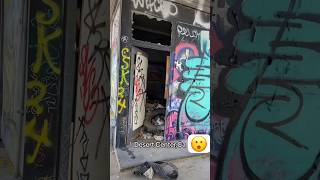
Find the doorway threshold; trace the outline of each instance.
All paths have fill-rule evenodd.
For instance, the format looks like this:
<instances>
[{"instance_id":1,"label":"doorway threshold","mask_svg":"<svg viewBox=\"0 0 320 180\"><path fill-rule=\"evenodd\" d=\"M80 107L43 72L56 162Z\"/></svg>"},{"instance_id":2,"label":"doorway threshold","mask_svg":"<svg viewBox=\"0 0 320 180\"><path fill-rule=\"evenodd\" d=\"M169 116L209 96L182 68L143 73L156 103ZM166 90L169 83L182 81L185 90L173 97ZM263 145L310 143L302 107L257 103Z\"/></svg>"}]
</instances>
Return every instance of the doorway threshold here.
<instances>
[{"instance_id":1,"label":"doorway threshold","mask_svg":"<svg viewBox=\"0 0 320 180\"><path fill-rule=\"evenodd\" d=\"M132 168L143 163L147 161L149 162L158 161L167 161L185 158L193 156L199 156L204 154L196 154L190 153L188 152L187 147L177 148L155 148L157 147L142 148L136 147L134 143L132 143L123 148L117 148L115 149L116 153L116 157L119 165L120 171L122 171L126 169Z\"/></svg>"}]
</instances>

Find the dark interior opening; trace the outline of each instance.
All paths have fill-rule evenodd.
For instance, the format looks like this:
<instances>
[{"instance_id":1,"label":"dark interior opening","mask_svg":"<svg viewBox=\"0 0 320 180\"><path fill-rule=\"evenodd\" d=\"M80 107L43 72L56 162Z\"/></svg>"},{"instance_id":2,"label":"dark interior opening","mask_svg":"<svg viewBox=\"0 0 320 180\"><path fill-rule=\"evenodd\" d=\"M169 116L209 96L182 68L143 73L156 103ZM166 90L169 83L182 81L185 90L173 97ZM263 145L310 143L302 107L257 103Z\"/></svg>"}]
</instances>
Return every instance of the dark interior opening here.
<instances>
[{"instance_id":1,"label":"dark interior opening","mask_svg":"<svg viewBox=\"0 0 320 180\"><path fill-rule=\"evenodd\" d=\"M153 43L170 46L171 42L171 31L172 25L170 22L162 20L158 20L157 18L153 18L149 16L133 13L133 26L132 24L133 32L132 30L133 35L133 39L150 42Z\"/></svg>"},{"instance_id":2,"label":"dark interior opening","mask_svg":"<svg viewBox=\"0 0 320 180\"><path fill-rule=\"evenodd\" d=\"M145 108L146 112L142 130L140 134L141 135L139 139L148 140L155 140L162 141L164 137L165 120L166 106L166 102L168 95L168 88L167 83L168 85L170 70L169 72L170 53L168 52L145 48L138 48L145 52L148 56L147 84L146 95L146 104Z\"/></svg>"},{"instance_id":3,"label":"dark interior opening","mask_svg":"<svg viewBox=\"0 0 320 180\"><path fill-rule=\"evenodd\" d=\"M170 55L170 53L165 51L153 50L155 49L140 48L149 55L148 67L147 84L147 101L156 101L160 103L161 105L165 106L166 104L165 94L166 82L166 63L167 59Z\"/></svg>"}]
</instances>

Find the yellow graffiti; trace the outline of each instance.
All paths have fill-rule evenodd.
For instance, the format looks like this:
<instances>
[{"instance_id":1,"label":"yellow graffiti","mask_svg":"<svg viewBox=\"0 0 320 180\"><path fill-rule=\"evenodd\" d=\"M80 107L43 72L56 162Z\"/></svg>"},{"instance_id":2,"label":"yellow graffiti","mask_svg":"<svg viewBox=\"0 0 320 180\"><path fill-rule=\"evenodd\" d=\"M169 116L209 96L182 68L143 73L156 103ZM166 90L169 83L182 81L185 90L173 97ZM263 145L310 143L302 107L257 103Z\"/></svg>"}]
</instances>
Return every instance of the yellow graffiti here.
<instances>
[{"instance_id":1,"label":"yellow graffiti","mask_svg":"<svg viewBox=\"0 0 320 180\"><path fill-rule=\"evenodd\" d=\"M126 100L124 95L125 91L123 87L120 87L118 93L118 97L120 98L117 103L119 108L120 108L118 111L119 115L126 107Z\"/></svg>"},{"instance_id":2,"label":"yellow graffiti","mask_svg":"<svg viewBox=\"0 0 320 180\"><path fill-rule=\"evenodd\" d=\"M51 25L57 21L60 16L60 9L59 7L54 1L50 0L42 0L42 2L50 7L52 11L52 15L50 19L46 20L46 13L39 11L36 14L36 18L37 22L46 25Z\"/></svg>"},{"instance_id":3,"label":"yellow graffiti","mask_svg":"<svg viewBox=\"0 0 320 180\"><path fill-rule=\"evenodd\" d=\"M61 70L57 67L56 67L52 60L53 59L50 54L48 45L50 41L56 39L62 35L62 31L60 27L54 30L55 31L48 35L46 35L46 26L52 25L54 23L58 20L60 14L60 10L57 4L51 0L43 0L43 2L49 6L51 8L52 12L52 16L50 19L46 20L46 14L43 12L36 12L37 30L38 42L37 47L37 51L35 63L33 64L32 69L34 73L38 73L43 63L42 64L43 59L46 59L49 66L53 71L55 73L59 75Z\"/></svg>"},{"instance_id":4,"label":"yellow graffiti","mask_svg":"<svg viewBox=\"0 0 320 180\"><path fill-rule=\"evenodd\" d=\"M60 9L57 3L52 0L41 0L47 6L50 11L50 17L48 14L49 11L37 11L35 17L37 24L37 46L36 55L33 65L32 63L31 71L36 74L41 74L41 66L46 62L54 74L60 75L60 69L57 64L53 62L54 58L51 56L49 48L52 41L62 36L62 28L56 27L56 23L59 23L60 15L61 14ZM37 118L41 116L44 111L44 107L40 104L46 96L47 92L47 85L39 80L35 79L27 83L27 89L32 92L33 95L27 99L26 104L27 108L33 110L34 116L31 121L27 121L24 131L26 136L36 142L36 145L34 149L32 154L26 154L26 163L31 164L35 161L37 157L42 146L50 147L52 143L49 139L49 123L47 119L42 120L39 122ZM40 122L42 124L42 128L40 134L38 128ZM51 31L52 28L48 28L51 26L55 29Z\"/></svg>"},{"instance_id":5,"label":"yellow graffiti","mask_svg":"<svg viewBox=\"0 0 320 180\"><path fill-rule=\"evenodd\" d=\"M34 162L36 158L40 148L42 144L48 147L50 147L52 144L48 137L48 120L44 120L44 124L41 131L41 135L37 134L35 128L37 121L36 117L35 119L34 117L31 121L26 124L25 131L25 135L30 138L37 142L36 148L35 149L32 155L27 155L27 157L26 162L30 164Z\"/></svg>"},{"instance_id":6,"label":"yellow graffiti","mask_svg":"<svg viewBox=\"0 0 320 180\"><path fill-rule=\"evenodd\" d=\"M128 48L124 48L122 51L122 58L123 56L122 60L123 64L121 66L122 71L121 76L120 86L123 86L124 82L126 84L124 85L129 85L128 81L127 80L127 74L129 74L129 66L130 56L128 55L129 51L129 49Z\"/></svg>"},{"instance_id":7,"label":"yellow graffiti","mask_svg":"<svg viewBox=\"0 0 320 180\"><path fill-rule=\"evenodd\" d=\"M42 114L43 110L43 108L40 104L42 100L45 96L47 92L47 88L45 84L37 80L33 80L35 81L29 81L27 84L27 89L30 90L38 89L38 95L27 100L26 104L27 108L32 108L34 109L36 114L38 115Z\"/></svg>"},{"instance_id":8,"label":"yellow graffiti","mask_svg":"<svg viewBox=\"0 0 320 180\"><path fill-rule=\"evenodd\" d=\"M117 102L119 110L118 111L119 114L122 113L122 112L127 106L126 107L125 90L126 86L130 85L129 84L127 80L127 76L129 73L129 64L130 60L129 49L127 48L123 48L121 52L122 57L121 74L121 79L119 84L118 97L118 102Z\"/></svg>"}]
</instances>

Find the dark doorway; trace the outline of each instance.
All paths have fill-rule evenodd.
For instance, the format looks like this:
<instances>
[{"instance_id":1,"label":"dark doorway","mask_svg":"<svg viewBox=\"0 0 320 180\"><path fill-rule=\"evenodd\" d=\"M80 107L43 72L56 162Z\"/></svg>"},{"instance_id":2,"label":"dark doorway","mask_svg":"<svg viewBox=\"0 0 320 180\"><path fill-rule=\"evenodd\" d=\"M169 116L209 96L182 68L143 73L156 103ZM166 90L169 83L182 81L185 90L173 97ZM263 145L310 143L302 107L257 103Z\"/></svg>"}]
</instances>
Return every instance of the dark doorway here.
<instances>
[{"instance_id":1,"label":"dark doorway","mask_svg":"<svg viewBox=\"0 0 320 180\"><path fill-rule=\"evenodd\" d=\"M146 88L145 92L146 96L145 109L145 117L143 121L143 124L140 130L133 139L146 140L155 140L162 141L164 136L165 120L166 106L166 102L168 95L168 85L170 70L170 54L169 52L152 49L146 48L139 48L147 55L148 59L148 66L144 65L144 68L147 68ZM134 88L136 88L136 83L134 83ZM137 66L137 64L134 65Z\"/></svg>"}]
</instances>

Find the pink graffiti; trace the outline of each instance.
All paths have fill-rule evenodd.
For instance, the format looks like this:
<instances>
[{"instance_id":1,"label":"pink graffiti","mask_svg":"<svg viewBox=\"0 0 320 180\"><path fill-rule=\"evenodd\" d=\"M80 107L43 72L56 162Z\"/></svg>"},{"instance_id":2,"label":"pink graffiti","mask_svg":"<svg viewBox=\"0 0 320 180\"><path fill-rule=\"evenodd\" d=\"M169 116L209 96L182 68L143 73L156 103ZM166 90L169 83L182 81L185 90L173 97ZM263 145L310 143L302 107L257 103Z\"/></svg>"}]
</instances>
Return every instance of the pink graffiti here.
<instances>
[{"instance_id":1,"label":"pink graffiti","mask_svg":"<svg viewBox=\"0 0 320 180\"><path fill-rule=\"evenodd\" d=\"M93 58L91 63L88 61L88 57L89 49L88 45L84 45L82 48L81 59L79 65L79 74L82 81L82 84L80 88L81 99L83 108L87 116L87 114L89 114L89 118L85 117L85 124L88 125L92 122L97 110L97 104L93 102L99 99L100 92L98 87L99 81L96 80L96 58Z\"/></svg>"},{"instance_id":2,"label":"pink graffiti","mask_svg":"<svg viewBox=\"0 0 320 180\"><path fill-rule=\"evenodd\" d=\"M176 132L177 134L175 126L177 120L178 114L178 112L174 111L173 111L171 112L167 115L166 122L166 139L170 141L170 140L174 140L175 138Z\"/></svg>"},{"instance_id":3,"label":"pink graffiti","mask_svg":"<svg viewBox=\"0 0 320 180\"><path fill-rule=\"evenodd\" d=\"M177 129L177 125L178 113L177 111L172 111L167 115L166 122L166 139L170 141L171 140L175 140L176 138L176 134L178 133L176 127ZM194 134L197 132L195 127L188 127L186 121L187 121L187 117L185 117L181 127L182 128L181 131L183 133L184 137L184 139L187 139L190 134Z\"/></svg>"},{"instance_id":4,"label":"pink graffiti","mask_svg":"<svg viewBox=\"0 0 320 180\"><path fill-rule=\"evenodd\" d=\"M180 77L180 75L176 68L174 68L173 71L174 72L173 77L173 81L177 81Z\"/></svg>"},{"instance_id":5,"label":"pink graffiti","mask_svg":"<svg viewBox=\"0 0 320 180\"><path fill-rule=\"evenodd\" d=\"M193 53L193 56L199 56L199 52L198 49L195 44L187 43L180 43L175 49L175 59L177 60L181 52L184 52L181 50L186 49L191 49Z\"/></svg>"},{"instance_id":6,"label":"pink graffiti","mask_svg":"<svg viewBox=\"0 0 320 180\"><path fill-rule=\"evenodd\" d=\"M141 97L144 97L142 96L143 94L142 95L143 88L142 90L140 79L139 81L138 77L135 77L134 87L135 85L134 89L135 87L135 92L137 93L135 99L136 102L140 101Z\"/></svg>"},{"instance_id":7,"label":"pink graffiti","mask_svg":"<svg viewBox=\"0 0 320 180\"><path fill-rule=\"evenodd\" d=\"M173 69L173 75L172 79L171 84L174 84L174 82L178 81L181 75L182 74L180 74L182 66L181 68L182 63L181 60L186 60L191 57L198 56L199 56L199 51L196 45L192 43L187 43L181 42L176 46L174 59L175 61L175 65ZM176 94L171 94L170 97L170 105L169 109L174 109L174 110L168 113L166 120L166 139L170 141L171 140L175 140L178 132L177 131L177 121L179 114L178 110L181 104L182 99L177 97ZM187 120L189 119L185 116L186 117L182 117L183 121L181 124L180 134L182 131L184 138L184 139L188 138L189 134L193 134L197 132L195 127L188 127Z\"/></svg>"}]
</instances>

